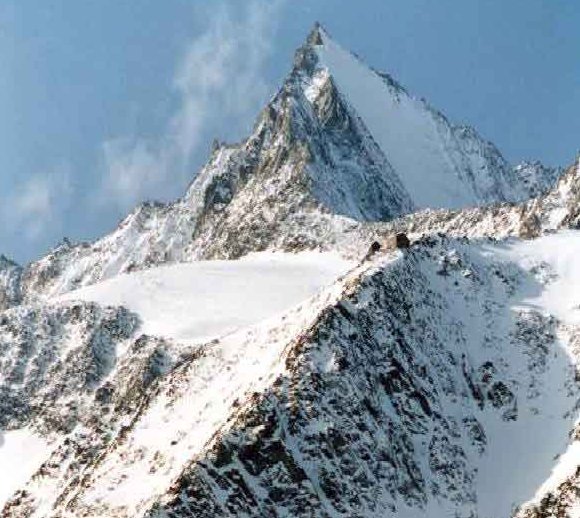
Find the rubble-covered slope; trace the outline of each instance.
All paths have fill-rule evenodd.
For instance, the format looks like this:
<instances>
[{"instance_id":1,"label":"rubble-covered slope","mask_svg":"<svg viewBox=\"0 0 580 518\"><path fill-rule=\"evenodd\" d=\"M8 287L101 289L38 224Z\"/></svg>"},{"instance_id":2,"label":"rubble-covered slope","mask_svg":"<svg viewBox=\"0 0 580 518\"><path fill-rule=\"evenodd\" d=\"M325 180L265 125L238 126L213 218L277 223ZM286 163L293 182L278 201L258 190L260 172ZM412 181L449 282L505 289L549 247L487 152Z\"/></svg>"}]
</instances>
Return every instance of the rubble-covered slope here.
<instances>
[{"instance_id":1,"label":"rubble-covered slope","mask_svg":"<svg viewBox=\"0 0 580 518\"><path fill-rule=\"evenodd\" d=\"M71 430L84 410L81 404L81 395L97 388L106 378L115 365L118 347L132 336L137 324L136 318L123 308L105 308L89 303L70 303L35 307L29 306L19 306L0 314L0 429L11 429L26 425L29 421L38 419L36 425L43 429Z\"/></svg>"},{"instance_id":2,"label":"rubble-covered slope","mask_svg":"<svg viewBox=\"0 0 580 518\"><path fill-rule=\"evenodd\" d=\"M54 506L56 502L65 501L69 492L78 485L119 434L146 399L157 378L164 375L177 363L196 354L196 349L184 344L177 346L170 340L139 334L139 318L123 308L104 308L93 303L67 302L35 306L21 306L4 312L0 317L0 347L2 351L0 366L0 459L2 463L0 502L0 516L57 516ZM36 487L41 487L40 495L34 492Z\"/></svg>"}]
</instances>

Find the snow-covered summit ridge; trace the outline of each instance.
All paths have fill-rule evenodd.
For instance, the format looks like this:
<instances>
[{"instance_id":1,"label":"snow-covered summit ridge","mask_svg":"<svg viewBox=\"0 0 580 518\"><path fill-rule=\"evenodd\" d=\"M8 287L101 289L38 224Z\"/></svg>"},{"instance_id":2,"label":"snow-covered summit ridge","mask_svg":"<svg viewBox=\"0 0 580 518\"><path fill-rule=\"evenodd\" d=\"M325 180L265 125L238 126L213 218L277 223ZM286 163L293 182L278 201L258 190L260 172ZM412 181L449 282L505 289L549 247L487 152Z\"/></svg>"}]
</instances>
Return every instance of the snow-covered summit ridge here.
<instances>
[{"instance_id":1,"label":"snow-covered summit ridge","mask_svg":"<svg viewBox=\"0 0 580 518\"><path fill-rule=\"evenodd\" d=\"M359 116L383 152L417 208L456 208L502 201L520 201L545 188L552 178L530 176L528 184L522 182L494 145L483 139L471 127L453 125L439 112L424 101L413 97L389 75L378 73L367 66L357 57L342 48L321 26L317 25L306 42L315 50L318 62L312 75L312 82L307 89L307 97L312 100L316 98L318 90L326 75L332 77L340 93Z\"/></svg>"}]
</instances>

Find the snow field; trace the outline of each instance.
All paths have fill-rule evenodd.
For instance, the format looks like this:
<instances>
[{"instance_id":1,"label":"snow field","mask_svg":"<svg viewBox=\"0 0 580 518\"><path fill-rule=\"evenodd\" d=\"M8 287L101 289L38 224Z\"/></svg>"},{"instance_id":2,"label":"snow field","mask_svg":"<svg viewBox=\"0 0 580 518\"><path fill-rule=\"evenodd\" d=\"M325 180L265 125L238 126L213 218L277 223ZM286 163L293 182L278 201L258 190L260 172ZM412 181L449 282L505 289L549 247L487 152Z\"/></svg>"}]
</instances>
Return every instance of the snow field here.
<instances>
[{"instance_id":1,"label":"snow field","mask_svg":"<svg viewBox=\"0 0 580 518\"><path fill-rule=\"evenodd\" d=\"M26 429L10 431L0 431L0 510L13 493L25 484L48 456L49 447L45 440Z\"/></svg>"},{"instance_id":2,"label":"snow field","mask_svg":"<svg viewBox=\"0 0 580 518\"><path fill-rule=\"evenodd\" d=\"M142 321L141 332L189 342L203 342L238 330L285 311L313 295L322 287L332 282L353 265L336 254L310 252L298 254L270 253L265 252L250 255L237 261L203 261L166 266L117 276L103 282L68 293L58 300L84 300L112 306L124 306L139 315Z\"/></svg>"}]
</instances>

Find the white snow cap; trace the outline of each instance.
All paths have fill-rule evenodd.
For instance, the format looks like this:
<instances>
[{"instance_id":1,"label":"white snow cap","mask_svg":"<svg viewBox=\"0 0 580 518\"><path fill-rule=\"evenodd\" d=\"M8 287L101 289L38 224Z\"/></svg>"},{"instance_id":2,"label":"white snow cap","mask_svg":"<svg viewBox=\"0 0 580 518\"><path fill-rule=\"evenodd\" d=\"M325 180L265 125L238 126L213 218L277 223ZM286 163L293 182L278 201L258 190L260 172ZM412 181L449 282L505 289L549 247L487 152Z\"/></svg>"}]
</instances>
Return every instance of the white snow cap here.
<instances>
[{"instance_id":1,"label":"white snow cap","mask_svg":"<svg viewBox=\"0 0 580 518\"><path fill-rule=\"evenodd\" d=\"M509 165L493 145L478 136L473 129L460 126L453 126L445 117L422 100L410 96L405 89L389 76L373 70L353 54L345 50L331 38L326 30L318 22L308 37L307 43L315 49L319 59L319 74L324 73L331 75L339 91L361 119L395 170L417 208L457 208L504 200L514 201L526 197L523 188L516 180Z\"/></svg>"}]
</instances>

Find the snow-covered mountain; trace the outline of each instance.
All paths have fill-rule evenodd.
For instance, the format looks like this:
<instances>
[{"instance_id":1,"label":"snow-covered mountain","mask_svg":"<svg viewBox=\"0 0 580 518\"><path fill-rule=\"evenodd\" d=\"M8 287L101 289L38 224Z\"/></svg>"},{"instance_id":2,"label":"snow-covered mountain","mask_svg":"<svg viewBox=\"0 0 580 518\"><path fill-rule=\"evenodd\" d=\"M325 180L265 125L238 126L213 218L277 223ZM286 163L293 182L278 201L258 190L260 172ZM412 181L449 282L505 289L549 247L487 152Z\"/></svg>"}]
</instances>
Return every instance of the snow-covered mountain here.
<instances>
[{"instance_id":1,"label":"snow-covered mountain","mask_svg":"<svg viewBox=\"0 0 580 518\"><path fill-rule=\"evenodd\" d=\"M453 125L440 113L423 101L414 98L390 76L375 72L350 53L344 50L319 27L311 37L316 63L305 79L307 97L315 103L329 80L335 83L339 92L361 119L393 168L416 208L453 208L478 205L492 202L521 200L529 195L527 188L521 183L495 147L483 139L470 127Z\"/></svg>"},{"instance_id":2,"label":"snow-covered mountain","mask_svg":"<svg viewBox=\"0 0 580 518\"><path fill-rule=\"evenodd\" d=\"M557 172L536 163L511 168L493 145L479 137L473 129L454 125L425 102L412 97L390 77L375 72L334 42L320 26L316 26L304 46L297 51L294 66L283 86L260 115L252 135L240 145L217 147L182 199L170 204L148 203L139 206L114 232L95 242L75 245L65 242L47 256L25 268L20 289L23 300L33 300L38 294L54 295L125 272L161 264L208 258L235 258L249 252L270 249L294 250L315 248L339 241L344 248L344 230L359 227L360 222L387 221L423 208L452 208L518 201L545 191L555 180Z\"/></svg>"},{"instance_id":3,"label":"snow-covered mountain","mask_svg":"<svg viewBox=\"0 0 580 518\"><path fill-rule=\"evenodd\" d=\"M576 422L579 389L576 372L578 349L577 253L580 249L580 235L572 231L525 242L470 241L465 239L424 238L407 253L383 254L352 268L319 255L320 272L333 263L345 274L312 297L256 323L196 344L140 335L138 319L122 309L102 309L91 302L57 302L37 308L19 307L3 313L0 335L6 351L2 365L5 429L18 429L6 433L6 443L24 437L34 447L42 437L45 444L32 477L6 505L3 516L385 516L505 516L537 495L555 467L560 481L577 468L573 456L560 464L553 459L576 446L569 434ZM149 290L149 304L163 303L165 285L151 277L142 288ZM98 289L100 302L116 301L118 289L105 285ZM180 309L179 318L200 314L193 304ZM198 303L211 306L216 295L203 294ZM311 282L328 283L328 277L310 273Z\"/></svg>"},{"instance_id":4,"label":"snow-covered mountain","mask_svg":"<svg viewBox=\"0 0 580 518\"><path fill-rule=\"evenodd\" d=\"M512 168L495 147L470 128L453 125L440 113L336 44L318 24L297 52L291 74L257 119L252 135L236 146L219 145L182 198L170 204L146 203L136 208L113 232L93 243L72 244L67 240L37 262L21 267L0 255L0 516L9 518L303 517L477 518L575 516L580 506L579 412L580 294L580 160L563 172L531 161ZM409 250L367 252L371 243L398 231L405 231L414 242Z\"/></svg>"}]
</instances>

